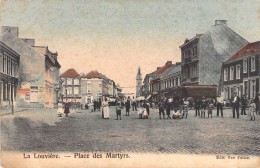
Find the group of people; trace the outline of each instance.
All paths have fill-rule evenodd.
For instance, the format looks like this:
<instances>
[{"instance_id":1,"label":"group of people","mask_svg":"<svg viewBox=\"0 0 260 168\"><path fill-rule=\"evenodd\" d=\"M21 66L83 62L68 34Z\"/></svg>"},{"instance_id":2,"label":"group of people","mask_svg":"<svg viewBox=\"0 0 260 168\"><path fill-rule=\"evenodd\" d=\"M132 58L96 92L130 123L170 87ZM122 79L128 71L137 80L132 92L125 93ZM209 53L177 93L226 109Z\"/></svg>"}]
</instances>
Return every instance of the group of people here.
<instances>
[{"instance_id":1,"label":"group of people","mask_svg":"<svg viewBox=\"0 0 260 168\"><path fill-rule=\"evenodd\" d=\"M189 103L187 99L183 99L177 98L171 99L167 98L169 99L165 99L165 101L162 101L158 103L159 113L159 117L161 120L163 116L163 119L177 119L186 118L187 120L188 112L188 107ZM167 118L165 118L165 113L166 111ZM171 115L171 109L172 111L172 118Z\"/></svg>"},{"instance_id":2,"label":"group of people","mask_svg":"<svg viewBox=\"0 0 260 168\"><path fill-rule=\"evenodd\" d=\"M248 115L250 116L250 120L255 120L256 114L258 113L259 115L259 106L260 104L258 95L257 97L256 95L255 99L252 99L248 101L247 97L245 95L240 98L235 92L233 99L232 97L233 118L239 118L239 113L240 101L241 103L241 115L247 115L246 113L246 109L249 105Z\"/></svg>"},{"instance_id":3,"label":"group of people","mask_svg":"<svg viewBox=\"0 0 260 168\"><path fill-rule=\"evenodd\" d=\"M168 98L158 103L159 113L159 119L170 119L187 118L188 114L188 108L191 102L186 98L182 99L177 97L173 99ZM257 112L259 113L259 99L257 95L255 99L253 99L248 102L248 100L245 95L240 98L235 92L233 99L232 97L231 101L232 105L233 118L239 118L239 114L244 115L249 115L251 120L255 120ZM212 118L213 109L216 104L217 112L217 117L219 116L223 117L224 100L221 96L217 96L216 100L212 99L207 99L203 96L202 99L196 99L194 102L195 115L205 119L206 113L207 113L208 118ZM137 101L133 96L132 100L129 96L125 102L116 99L116 112L117 120L120 119L121 121L121 112L124 106L126 110L126 115L124 116L129 116L130 109L132 104L132 110L137 112L139 118L147 119L149 115L149 107L150 107L149 103L145 100L141 102ZM102 112L102 118L109 119L110 114L109 111L109 105L108 100L105 96L102 102L100 98L98 101L93 100L93 110L90 106L89 108L92 112L98 110ZM70 112L69 108L71 104L67 103L63 104L58 102L58 108L57 112L59 117L61 117L63 112L67 117ZM241 104L241 113L238 112ZM249 107L248 113L246 113L246 108Z\"/></svg>"}]
</instances>

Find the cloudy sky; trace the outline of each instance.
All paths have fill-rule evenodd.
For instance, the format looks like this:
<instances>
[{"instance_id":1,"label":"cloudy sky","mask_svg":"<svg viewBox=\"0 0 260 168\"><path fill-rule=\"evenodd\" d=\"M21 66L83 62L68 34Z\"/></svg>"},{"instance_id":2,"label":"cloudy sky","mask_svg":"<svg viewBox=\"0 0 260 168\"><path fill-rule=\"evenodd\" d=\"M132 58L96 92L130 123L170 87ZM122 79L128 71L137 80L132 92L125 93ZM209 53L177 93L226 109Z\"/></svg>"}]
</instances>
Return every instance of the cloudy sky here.
<instances>
[{"instance_id":1,"label":"cloudy sky","mask_svg":"<svg viewBox=\"0 0 260 168\"><path fill-rule=\"evenodd\" d=\"M165 1L161 0L105 0L107 1L89 0L31 0L33 1L25 0L0 0L1 5L0 8L0 24L3 26L19 26L19 36L25 38L35 38L37 46L48 46L51 51L57 51L59 55L59 61L62 66L61 73L70 68L75 68L79 73L82 72L86 73L95 69L111 78L122 86L135 86L135 79L138 67L140 65L143 77L148 73L154 71L156 67L161 66L168 60L175 62L180 60L180 51L179 47L186 38L191 38L197 33L203 33L213 25L216 19L223 19L228 20L228 26L250 42L260 40L260 4L259 0L178 0ZM126 92L135 90L127 90Z\"/></svg>"}]
</instances>

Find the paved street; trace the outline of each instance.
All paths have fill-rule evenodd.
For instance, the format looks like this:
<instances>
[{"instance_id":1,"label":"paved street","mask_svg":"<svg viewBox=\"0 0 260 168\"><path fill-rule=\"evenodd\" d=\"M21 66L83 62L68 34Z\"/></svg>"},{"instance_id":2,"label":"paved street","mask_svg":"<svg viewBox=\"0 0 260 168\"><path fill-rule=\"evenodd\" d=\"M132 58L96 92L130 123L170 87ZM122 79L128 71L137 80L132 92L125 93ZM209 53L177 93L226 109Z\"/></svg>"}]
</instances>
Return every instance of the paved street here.
<instances>
[{"instance_id":1,"label":"paved street","mask_svg":"<svg viewBox=\"0 0 260 168\"><path fill-rule=\"evenodd\" d=\"M150 152L182 153L186 154L190 153L219 154L260 155L260 129L259 114L255 121L250 121L248 116L243 116L239 119L233 119L231 109L226 109L224 118L216 118L216 110L213 111L213 119L202 119L194 116L194 110L190 110L188 119L176 120L160 120L158 116L158 109L152 109L150 113L149 119L139 119L136 112L130 111L130 116L125 116L125 109L123 109L122 120L115 120L115 107L110 107L110 119L101 119L101 112L78 111L74 111L67 117L56 117L56 110L33 109L16 113L13 115L1 115L1 140L3 150L14 151L20 151L59 152L73 152L78 151L85 152L100 151L105 152L109 151Z\"/></svg>"}]
</instances>

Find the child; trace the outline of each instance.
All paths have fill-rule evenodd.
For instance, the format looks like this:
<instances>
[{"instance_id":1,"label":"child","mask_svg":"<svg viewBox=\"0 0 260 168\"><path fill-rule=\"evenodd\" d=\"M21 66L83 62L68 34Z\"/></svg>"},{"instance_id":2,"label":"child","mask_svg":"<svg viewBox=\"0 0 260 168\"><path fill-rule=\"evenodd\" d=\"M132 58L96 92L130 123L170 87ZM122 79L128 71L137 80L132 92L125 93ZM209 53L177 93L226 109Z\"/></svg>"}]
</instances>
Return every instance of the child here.
<instances>
[{"instance_id":1,"label":"child","mask_svg":"<svg viewBox=\"0 0 260 168\"><path fill-rule=\"evenodd\" d=\"M211 116L211 120L212 118L212 112L214 107L213 103L210 103L208 107L208 119L210 114Z\"/></svg>"},{"instance_id":2,"label":"child","mask_svg":"<svg viewBox=\"0 0 260 168\"><path fill-rule=\"evenodd\" d=\"M142 117L144 110L142 106L141 105L138 109L139 119L142 119Z\"/></svg>"},{"instance_id":3,"label":"child","mask_svg":"<svg viewBox=\"0 0 260 168\"><path fill-rule=\"evenodd\" d=\"M143 117L144 119L148 119L148 113L146 108L144 108Z\"/></svg>"},{"instance_id":4,"label":"child","mask_svg":"<svg viewBox=\"0 0 260 168\"><path fill-rule=\"evenodd\" d=\"M116 111L117 119L116 119L117 121L119 116L121 121L121 105L120 107L121 103L119 101L116 106Z\"/></svg>"},{"instance_id":5,"label":"child","mask_svg":"<svg viewBox=\"0 0 260 168\"><path fill-rule=\"evenodd\" d=\"M165 116L163 104L161 101L159 104L159 116L161 120L161 113L163 115L163 119L165 119Z\"/></svg>"},{"instance_id":6,"label":"child","mask_svg":"<svg viewBox=\"0 0 260 168\"><path fill-rule=\"evenodd\" d=\"M255 100L251 100L250 106L249 109L249 113L248 113L251 119L249 120L255 120L256 114L256 105L254 101Z\"/></svg>"}]
</instances>

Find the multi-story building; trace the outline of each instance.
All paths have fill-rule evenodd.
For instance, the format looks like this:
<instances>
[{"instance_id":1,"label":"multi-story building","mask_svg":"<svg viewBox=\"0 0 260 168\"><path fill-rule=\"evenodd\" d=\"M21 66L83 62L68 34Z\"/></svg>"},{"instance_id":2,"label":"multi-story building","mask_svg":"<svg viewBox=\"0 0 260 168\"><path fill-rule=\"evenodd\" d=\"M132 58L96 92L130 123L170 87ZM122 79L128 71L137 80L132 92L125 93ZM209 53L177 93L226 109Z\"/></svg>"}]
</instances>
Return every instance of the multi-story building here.
<instances>
[{"instance_id":1,"label":"multi-story building","mask_svg":"<svg viewBox=\"0 0 260 168\"><path fill-rule=\"evenodd\" d=\"M80 108L81 102L81 89L82 81L80 76L76 71L75 69L69 69L60 75L60 79L62 82L62 93L63 97L61 98L63 102L68 102L72 105L69 105L73 108Z\"/></svg>"},{"instance_id":2,"label":"multi-story building","mask_svg":"<svg viewBox=\"0 0 260 168\"><path fill-rule=\"evenodd\" d=\"M59 94L58 93L61 87L61 85L59 82L59 71L61 67L58 61L57 60L58 53L53 53L48 49L48 45L47 47L43 46L32 46L35 50L45 56L45 63L44 86L45 90L44 94L45 108L50 108L57 107ZM37 99L38 95L36 94L34 94L36 95L31 97ZM35 92L33 93L38 93L36 92Z\"/></svg>"},{"instance_id":3,"label":"multi-story building","mask_svg":"<svg viewBox=\"0 0 260 168\"><path fill-rule=\"evenodd\" d=\"M159 68L154 72L153 73L153 77L150 82L151 84L151 97L153 101L158 102L160 101L161 97L160 93L161 87L161 83L160 78L163 73L169 68L175 66L175 64L172 64L172 61L167 61L164 66L163 66Z\"/></svg>"},{"instance_id":4,"label":"multi-story building","mask_svg":"<svg viewBox=\"0 0 260 168\"><path fill-rule=\"evenodd\" d=\"M138 67L138 71L136 77L136 97L137 97L141 96L141 92L142 82L142 76L140 67Z\"/></svg>"},{"instance_id":5,"label":"multi-story building","mask_svg":"<svg viewBox=\"0 0 260 168\"><path fill-rule=\"evenodd\" d=\"M227 21L223 20L216 20L214 25L206 32L202 34L198 34L194 37L190 39L186 39L183 45L180 46L181 52L181 70L182 78L181 83L183 86L198 85L219 85L220 80L221 68L222 62L234 54L242 47L248 43L244 38L239 35L227 26Z\"/></svg>"},{"instance_id":6,"label":"multi-story building","mask_svg":"<svg viewBox=\"0 0 260 168\"><path fill-rule=\"evenodd\" d=\"M152 94L151 80L157 76L158 75L154 73L155 71L154 72L147 74L146 75L143 82L143 95L145 98L149 98ZM159 68L161 67L157 67L157 70L161 69Z\"/></svg>"},{"instance_id":7,"label":"multi-story building","mask_svg":"<svg viewBox=\"0 0 260 168\"><path fill-rule=\"evenodd\" d=\"M181 87L181 63L179 62L177 62L175 66L169 67L165 72L161 74L159 78L160 78L160 91L159 89L160 94L160 98L162 99L171 97L172 98L177 96L177 90L180 85Z\"/></svg>"},{"instance_id":8,"label":"multi-story building","mask_svg":"<svg viewBox=\"0 0 260 168\"><path fill-rule=\"evenodd\" d=\"M81 76L81 95L82 103L89 103L93 101L94 100L98 101L96 100L102 99L102 95L104 90L106 90L106 93L108 93L107 90L107 85L105 85L106 81L102 79L104 78L103 77L99 72L95 71L92 71L88 73L84 76ZM103 87L105 86L106 88Z\"/></svg>"},{"instance_id":9,"label":"multi-story building","mask_svg":"<svg viewBox=\"0 0 260 168\"><path fill-rule=\"evenodd\" d=\"M60 66L57 59L57 52L53 53L47 49L49 47L35 47L35 39L25 39L19 38L19 34L18 27L3 26L2 29L1 41L2 41L20 55L20 64L18 72L18 81L19 79L18 87L17 102L17 106L38 107L53 108L58 97L54 97L55 93L55 89L57 89L55 81L57 81L59 70Z\"/></svg>"},{"instance_id":10,"label":"multi-story building","mask_svg":"<svg viewBox=\"0 0 260 168\"><path fill-rule=\"evenodd\" d=\"M11 105L16 103L16 97L18 82L18 75L19 63L20 55L13 50L5 44L4 43L0 41L0 107Z\"/></svg>"},{"instance_id":11,"label":"multi-story building","mask_svg":"<svg viewBox=\"0 0 260 168\"><path fill-rule=\"evenodd\" d=\"M249 43L243 47L233 55L224 62L222 66L222 78L223 84L222 91L223 95L226 100L231 99L234 95L234 93L236 93L240 96L244 95L248 98L253 100L260 91L260 81L259 83L260 75L260 41L257 42Z\"/></svg>"}]
</instances>

